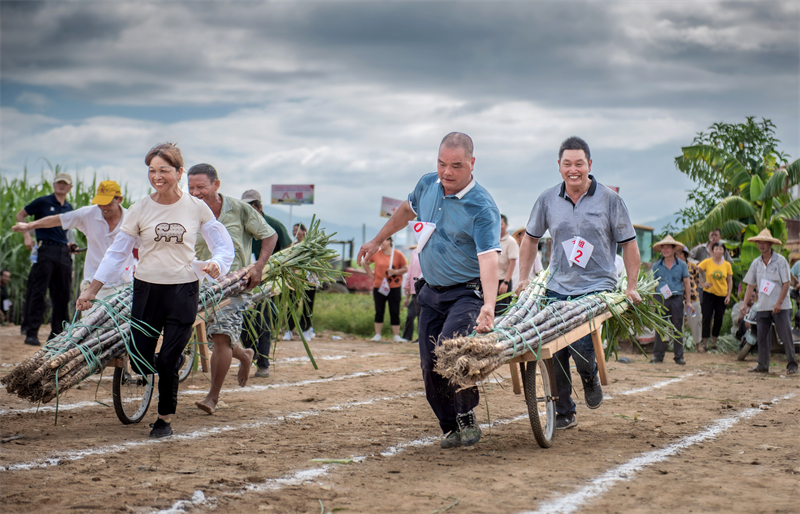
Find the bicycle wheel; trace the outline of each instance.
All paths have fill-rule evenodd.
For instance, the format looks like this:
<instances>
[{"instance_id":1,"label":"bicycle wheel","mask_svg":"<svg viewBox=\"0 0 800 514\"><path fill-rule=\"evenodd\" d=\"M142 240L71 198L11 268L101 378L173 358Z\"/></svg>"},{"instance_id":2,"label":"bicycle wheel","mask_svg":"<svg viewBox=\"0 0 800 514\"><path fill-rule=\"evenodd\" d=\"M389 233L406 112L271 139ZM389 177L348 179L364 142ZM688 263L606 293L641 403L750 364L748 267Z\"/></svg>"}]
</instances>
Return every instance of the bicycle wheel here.
<instances>
[{"instance_id":1,"label":"bicycle wheel","mask_svg":"<svg viewBox=\"0 0 800 514\"><path fill-rule=\"evenodd\" d=\"M179 371L179 382L183 382L191 373L194 368L194 366L197 356L197 345L190 342L184 350L185 361L183 367Z\"/></svg>"},{"instance_id":2,"label":"bicycle wheel","mask_svg":"<svg viewBox=\"0 0 800 514\"><path fill-rule=\"evenodd\" d=\"M555 401L553 397L549 371L545 361L530 361L526 363L524 374L524 385L525 397L532 429L535 438L540 447L545 448L552 447L555 430Z\"/></svg>"},{"instance_id":3,"label":"bicycle wheel","mask_svg":"<svg viewBox=\"0 0 800 514\"><path fill-rule=\"evenodd\" d=\"M115 368L114 373L112 387L114 408L118 418L123 424L129 424L141 422L147 411L152 397L155 376L151 374L146 376L138 374L131 367L129 359L126 355L123 360L123 367Z\"/></svg>"}]
</instances>

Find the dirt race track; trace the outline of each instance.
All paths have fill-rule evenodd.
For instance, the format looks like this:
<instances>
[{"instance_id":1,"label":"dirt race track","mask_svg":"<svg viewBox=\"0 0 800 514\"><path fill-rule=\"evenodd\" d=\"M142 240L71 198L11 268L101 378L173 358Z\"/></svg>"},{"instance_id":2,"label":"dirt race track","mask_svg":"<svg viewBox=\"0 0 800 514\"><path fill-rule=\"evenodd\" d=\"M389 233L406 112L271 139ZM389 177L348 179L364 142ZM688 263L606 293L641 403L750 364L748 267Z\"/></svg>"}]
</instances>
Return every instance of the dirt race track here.
<instances>
[{"instance_id":1,"label":"dirt race track","mask_svg":"<svg viewBox=\"0 0 800 514\"><path fill-rule=\"evenodd\" d=\"M148 424L155 420L155 400L142 424L122 426L111 409L95 402L111 403L110 378L64 394L56 427L51 404L39 409L0 391L0 437L26 436L0 445L0 509L3 513L206 512L315 513L339 510L356 513L518 513L522 512L641 513L719 512L723 513L800 512L800 397L797 376L784 377L785 359L774 355L769 376L755 376L747 371L755 362L737 362L733 356L687 354L688 366L652 365L641 355L631 355L632 364L610 362L605 402L597 411L585 408L578 379L578 427L557 432L553 449L540 449L532 437L524 399L512 393L507 366L485 388L485 399L477 413L484 430L482 442L471 448L440 450L438 425L425 400L416 344L375 344L362 340L319 337L311 343L321 368L315 372L298 341L282 344L270 379L251 378L247 388L239 388L232 368L222 395L223 406L211 417L193 407L208 387L208 378L199 372L182 384L173 438L150 440ZM24 345L17 327L1 327L0 334L1 369L6 372L36 349ZM348 465L315 463L312 459L354 459Z\"/></svg>"}]
</instances>

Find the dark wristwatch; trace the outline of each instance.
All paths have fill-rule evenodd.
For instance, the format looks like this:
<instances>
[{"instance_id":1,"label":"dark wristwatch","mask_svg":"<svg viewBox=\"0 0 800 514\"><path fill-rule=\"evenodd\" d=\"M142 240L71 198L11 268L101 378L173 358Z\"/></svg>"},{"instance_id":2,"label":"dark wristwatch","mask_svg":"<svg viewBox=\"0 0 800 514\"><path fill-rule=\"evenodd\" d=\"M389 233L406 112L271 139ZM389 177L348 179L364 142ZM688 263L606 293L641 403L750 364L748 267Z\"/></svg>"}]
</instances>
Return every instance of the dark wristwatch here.
<instances>
[{"instance_id":1,"label":"dark wristwatch","mask_svg":"<svg viewBox=\"0 0 800 514\"><path fill-rule=\"evenodd\" d=\"M509 281L503 280L502 282L506 284L506 285L510 285Z\"/></svg>"}]
</instances>

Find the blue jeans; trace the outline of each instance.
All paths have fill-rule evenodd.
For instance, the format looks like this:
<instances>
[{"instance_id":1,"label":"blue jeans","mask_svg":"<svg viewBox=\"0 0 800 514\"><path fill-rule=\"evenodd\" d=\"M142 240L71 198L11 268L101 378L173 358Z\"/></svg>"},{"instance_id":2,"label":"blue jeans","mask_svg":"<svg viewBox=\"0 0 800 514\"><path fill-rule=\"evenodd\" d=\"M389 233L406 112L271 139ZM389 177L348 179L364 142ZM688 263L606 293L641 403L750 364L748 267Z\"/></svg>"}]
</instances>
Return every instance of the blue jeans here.
<instances>
[{"instance_id":1,"label":"blue jeans","mask_svg":"<svg viewBox=\"0 0 800 514\"><path fill-rule=\"evenodd\" d=\"M434 351L442 339L446 339L471 333L474 329L477 317L484 301L476 295L474 290L470 290L465 287L460 287L440 293L426 285L419 291L418 298L420 307L419 320L419 345L422 373L428 402L438 419L443 433L458 430L457 414L468 413L479 404L479 392L476 386L458 391L448 380L434 371L435 361Z\"/></svg>"},{"instance_id":2,"label":"blue jeans","mask_svg":"<svg viewBox=\"0 0 800 514\"><path fill-rule=\"evenodd\" d=\"M576 369L584 384L593 382L598 373L594 348L590 333L571 345L555 353L553 357L553 361L558 399L556 403L556 412L560 415L573 415L576 411L576 406L571 397L572 386L569 360L571 356L575 362ZM557 293L548 289L545 296L558 300L565 300L571 297Z\"/></svg>"}]
</instances>

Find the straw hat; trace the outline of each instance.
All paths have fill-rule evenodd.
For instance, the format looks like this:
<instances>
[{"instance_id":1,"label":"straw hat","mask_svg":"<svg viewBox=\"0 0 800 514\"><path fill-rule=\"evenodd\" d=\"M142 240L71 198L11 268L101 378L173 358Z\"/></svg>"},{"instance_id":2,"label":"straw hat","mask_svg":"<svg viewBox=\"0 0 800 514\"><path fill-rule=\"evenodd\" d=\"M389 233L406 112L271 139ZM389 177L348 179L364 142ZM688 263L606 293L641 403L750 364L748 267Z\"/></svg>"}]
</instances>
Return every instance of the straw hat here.
<instances>
[{"instance_id":1,"label":"straw hat","mask_svg":"<svg viewBox=\"0 0 800 514\"><path fill-rule=\"evenodd\" d=\"M665 238L658 242L653 245L653 250L660 253L660 246L665 245L672 245L678 249L682 249L684 245L681 243L675 240L668 234Z\"/></svg>"},{"instance_id":2,"label":"straw hat","mask_svg":"<svg viewBox=\"0 0 800 514\"><path fill-rule=\"evenodd\" d=\"M764 229L756 236L748 238L748 241L755 242L759 242L759 241L772 243L773 244L781 245L782 243L780 240L773 237L768 229Z\"/></svg>"}]
</instances>

